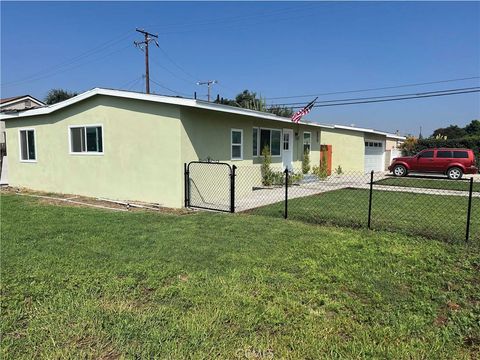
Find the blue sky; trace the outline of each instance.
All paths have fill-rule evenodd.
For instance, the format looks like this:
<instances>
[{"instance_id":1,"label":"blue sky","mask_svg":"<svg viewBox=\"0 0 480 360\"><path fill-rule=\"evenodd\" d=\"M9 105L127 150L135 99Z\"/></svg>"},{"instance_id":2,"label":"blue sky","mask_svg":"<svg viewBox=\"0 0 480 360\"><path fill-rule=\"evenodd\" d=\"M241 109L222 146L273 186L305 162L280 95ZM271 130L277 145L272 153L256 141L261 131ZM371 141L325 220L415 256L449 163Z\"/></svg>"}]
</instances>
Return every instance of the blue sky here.
<instances>
[{"instance_id":1,"label":"blue sky","mask_svg":"<svg viewBox=\"0 0 480 360\"><path fill-rule=\"evenodd\" d=\"M207 89L194 84L199 80L215 79L219 81L211 93L230 98L244 89L254 90L265 98L374 88L468 77L480 76L480 2L236 2L32 2L1 2L1 97L8 97L27 93L42 99L50 88L62 88L80 92L96 87L120 88L143 91L144 54L133 46L133 41L142 37L133 30L139 26L159 35L161 49L151 48L152 91L162 94L192 96L194 91L203 96ZM480 100L479 93L416 100L318 108L307 117L312 121L350 125L418 134L420 125L427 136L436 128L454 124L462 126L480 116ZM385 90L320 96L320 100L326 100L410 93L479 86L479 78L470 80ZM309 98L268 101L291 102L305 101Z\"/></svg>"}]
</instances>

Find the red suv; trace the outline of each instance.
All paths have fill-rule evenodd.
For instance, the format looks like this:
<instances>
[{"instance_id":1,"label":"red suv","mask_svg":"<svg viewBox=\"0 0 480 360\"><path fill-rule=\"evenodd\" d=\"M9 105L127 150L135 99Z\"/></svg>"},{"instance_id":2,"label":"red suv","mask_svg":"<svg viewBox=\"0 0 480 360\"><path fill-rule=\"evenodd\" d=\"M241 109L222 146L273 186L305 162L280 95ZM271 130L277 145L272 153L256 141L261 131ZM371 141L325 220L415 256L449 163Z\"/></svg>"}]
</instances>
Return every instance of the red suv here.
<instances>
[{"instance_id":1,"label":"red suv","mask_svg":"<svg viewBox=\"0 0 480 360\"><path fill-rule=\"evenodd\" d=\"M437 149L430 149L424 150L414 156L410 156L394 158L391 164L388 168L395 176L405 176L410 172L437 173L445 174L451 179L460 179L463 174L474 174L478 172L475 162L475 157L472 149L440 148Z\"/></svg>"}]
</instances>

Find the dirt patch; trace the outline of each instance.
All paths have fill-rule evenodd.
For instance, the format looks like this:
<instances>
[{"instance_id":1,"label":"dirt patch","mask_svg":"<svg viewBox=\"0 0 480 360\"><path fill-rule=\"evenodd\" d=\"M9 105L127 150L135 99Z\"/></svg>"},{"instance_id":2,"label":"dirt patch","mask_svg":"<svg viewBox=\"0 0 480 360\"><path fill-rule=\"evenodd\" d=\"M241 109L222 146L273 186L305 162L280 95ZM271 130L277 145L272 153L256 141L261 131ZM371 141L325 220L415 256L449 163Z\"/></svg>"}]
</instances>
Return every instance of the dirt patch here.
<instances>
[{"instance_id":1,"label":"dirt patch","mask_svg":"<svg viewBox=\"0 0 480 360\"><path fill-rule=\"evenodd\" d=\"M189 277L189 276L185 274L180 274L182 275L178 275L179 280L183 282L184 282L188 281Z\"/></svg>"},{"instance_id":2,"label":"dirt patch","mask_svg":"<svg viewBox=\"0 0 480 360\"><path fill-rule=\"evenodd\" d=\"M78 338L74 340L75 347L79 349L87 349L92 350L96 353L95 358L98 359L110 360L117 359L121 358L121 354L116 350L113 347L110 343L104 344L101 340L93 336L88 335L84 336Z\"/></svg>"},{"instance_id":3,"label":"dirt patch","mask_svg":"<svg viewBox=\"0 0 480 360\"><path fill-rule=\"evenodd\" d=\"M135 299L101 299L99 303L99 307L104 310L117 313L118 312L123 312L132 313L148 309L149 305L146 301Z\"/></svg>"},{"instance_id":4,"label":"dirt patch","mask_svg":"<svg viewBox=\"0 0 480 360\"><path fill-rule=\"evenodd\" d=\"M79 207L91 207L115 211L127 211L132 212L141 211L158 212L179 215L192 214L194 211L187 209L176 209L164 207L158 204L149 203L134 201L123 201L95 198L71 194L66 194L46 192L36 191L25 188L10 187L2 187L0 193L3 194L14 194L22 196L30 196L37 199L41 203L49 205Z\"/></svg>"}]
</instances>

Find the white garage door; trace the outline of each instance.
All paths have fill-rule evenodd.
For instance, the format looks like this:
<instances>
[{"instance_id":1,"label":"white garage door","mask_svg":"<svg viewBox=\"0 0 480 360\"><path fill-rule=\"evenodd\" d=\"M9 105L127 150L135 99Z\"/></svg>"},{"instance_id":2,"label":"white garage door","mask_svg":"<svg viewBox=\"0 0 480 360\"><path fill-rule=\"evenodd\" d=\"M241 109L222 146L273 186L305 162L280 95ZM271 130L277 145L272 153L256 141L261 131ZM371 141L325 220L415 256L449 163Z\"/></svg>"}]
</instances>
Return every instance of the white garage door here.
<instances>
[{"instance_id":1,"label":"white garage door","mask_svg":"<svg viewBox=\"0 0 480 360\"><path fill-rule=\"evenodd\" d=\"M385 149L384 142L380 141L369 140L365 140L365 173L371 172L372 170L376 172L379 171L383 171L384 163L384 151Z\"/></svg>"}]
</instances>

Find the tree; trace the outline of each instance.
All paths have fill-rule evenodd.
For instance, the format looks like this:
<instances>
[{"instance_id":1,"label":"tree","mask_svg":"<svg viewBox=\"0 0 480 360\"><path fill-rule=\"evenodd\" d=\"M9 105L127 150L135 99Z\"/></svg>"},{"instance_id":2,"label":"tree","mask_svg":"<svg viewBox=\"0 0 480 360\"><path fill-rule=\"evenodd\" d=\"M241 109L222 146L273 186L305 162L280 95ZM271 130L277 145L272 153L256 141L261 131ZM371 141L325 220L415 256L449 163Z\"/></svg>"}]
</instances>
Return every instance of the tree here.
<instances>
[{"instance_id":1,"label":"tree","mask_svg":"<svg viewBox=\"0 0 480 360\"><path fill-rule=\"evenodd\" d=\"M62 89L51 89L45 98L45 103L49 105L50 105L66 100L75 96L79 94L75 92L70 92L66 90Z\"/></svg>"},{"instance_id":2,"label":"tree","mask_svg":"<svg viewBox=\"0 0 480 360\"><path fill-rule=\"evenodd\" d=\"M278 115L278 116L289 117L293 114L293 109L283 106L276 106L268 107L264 98L260 97L257 97L257 93L245 90L237 95L234 100L230 99L221 98L217 97L215 103L238 107L253 110L272 113Z\"/></svg>"},{"instance_id":3,"label":"tree","mask_svg":"<svg viewBox=\"0 0 480 360\"><path fill-rule=\"evenodd\" d=\"M470 124L469 124L464 128L467 134L470 135L480 135L480 121L478 120L472 120Z\"/></svg>"},{"instance_id":4,"label":"tree","mask_svg":"<svg viewBox=\"0 0 480 360\"><path fill-rule=\"evenodd\" d=\"M441 128L437 129L433 132L432 137L442 136L446 136L449 139L456 139L461 138L467 135L467 133L465 129L460 127L456 125L451 125L445 128Z\"/></svg>"},{"instance_id":5,"label":"tree","mask_svg":"<svg viewBox=\"0 0 480 360\"><path fill-rule=\"evenodd\" d=\"M412 136L407 136L405 141L400 145L400 147L404 153L404 154L408 155L412 155L412 154L414 151L418 142L418 140L416 137Z\"/></svg>"}]
</instances>

